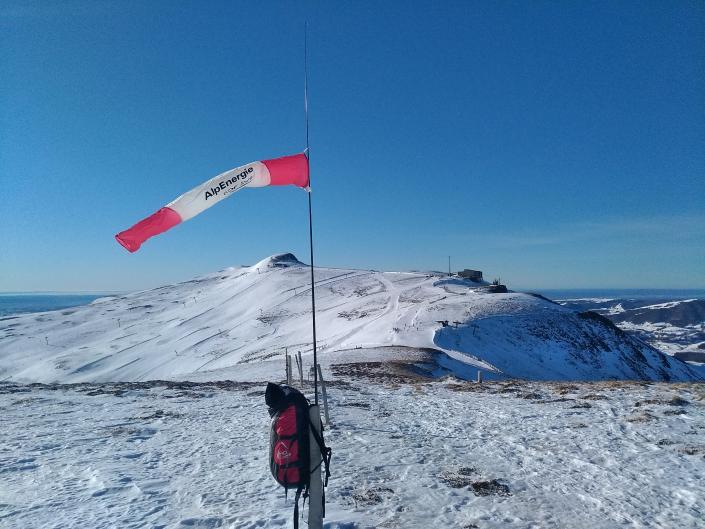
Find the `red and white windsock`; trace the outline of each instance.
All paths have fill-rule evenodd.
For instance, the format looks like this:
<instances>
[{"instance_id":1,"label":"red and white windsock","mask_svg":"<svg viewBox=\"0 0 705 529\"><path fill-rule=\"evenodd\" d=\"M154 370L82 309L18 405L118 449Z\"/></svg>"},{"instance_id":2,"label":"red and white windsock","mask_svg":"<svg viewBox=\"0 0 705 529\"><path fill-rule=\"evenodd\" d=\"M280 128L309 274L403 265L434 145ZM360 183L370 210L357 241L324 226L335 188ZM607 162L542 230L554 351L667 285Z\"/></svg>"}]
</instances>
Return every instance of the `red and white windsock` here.
<instances>
[{"instance_id":1,"label":"red and white windsock","mask_svg":"<svg viewBox=\"0 0 705 529\"><path fill-rule=\"evenodd\" d=\"M258 187L288 185L294 185L304 188L309 187L309 168L307 156L303 153L274 159L258 161L229 170L209 180L180 196L150 216L142 220L130 228L117 234L114 238L131 253L137 251L144 242L151 237L164 232L178 224L195 216L239 190L246 187Z\"/></svg>"}]
</instances>

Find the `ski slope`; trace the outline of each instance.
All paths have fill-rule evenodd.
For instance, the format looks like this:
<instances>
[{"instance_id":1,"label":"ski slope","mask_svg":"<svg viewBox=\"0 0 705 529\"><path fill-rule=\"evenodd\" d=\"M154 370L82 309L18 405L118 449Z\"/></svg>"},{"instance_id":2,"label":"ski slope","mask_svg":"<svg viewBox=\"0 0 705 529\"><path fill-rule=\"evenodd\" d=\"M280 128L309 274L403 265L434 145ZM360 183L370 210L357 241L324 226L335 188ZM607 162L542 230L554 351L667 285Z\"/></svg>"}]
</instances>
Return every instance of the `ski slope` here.
<instances>
[{"instance_id":1,"label":"ski slope","mask_svg":"<svg viewBox=\"0 0 705 529\"><path fill-rule=\"evenodd\" d=\"M58 311L0 318L0 380L28 382L78 382L141 381L158 379L237 380L265 380L282 371L285 351L312 354L309 269L289 253L269 257L252 266L227 269L188 281L121 296L100 298L89 305ZM463 378L474 377L479 369L489 378L517 377L536 380L599 379L694 380L700 376L686 364L624 334L603 318L580 314L542 298L524 293L492 294L484 284L432 273L371 271L317 268L315 272L318 345L322 365L387 353L392 361L397 350L434 350L438 373L451 372Z\"/></svg>"}]
</instances>

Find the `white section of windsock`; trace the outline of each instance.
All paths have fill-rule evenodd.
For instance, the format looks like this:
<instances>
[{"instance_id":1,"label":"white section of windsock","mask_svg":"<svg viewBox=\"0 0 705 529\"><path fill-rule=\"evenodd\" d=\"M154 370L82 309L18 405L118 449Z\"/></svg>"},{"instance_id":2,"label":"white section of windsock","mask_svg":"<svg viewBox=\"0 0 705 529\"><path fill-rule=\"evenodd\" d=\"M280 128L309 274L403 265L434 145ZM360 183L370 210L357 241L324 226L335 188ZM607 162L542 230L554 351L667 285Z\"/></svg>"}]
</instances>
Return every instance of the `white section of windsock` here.
<instances>
[{"instance_id":1,"label":"white section of windsock","mask_svg":"<svg viewBox=\"0 0 705 529\"><path fill-rule=\"evenodd\" d=\"M244 187L263 187L270 184L270 175L267 166L259 161L235 168L214 177L180 196L166 206L177 212L183 221L190 219Z\"/></svg>"}]
</instances>

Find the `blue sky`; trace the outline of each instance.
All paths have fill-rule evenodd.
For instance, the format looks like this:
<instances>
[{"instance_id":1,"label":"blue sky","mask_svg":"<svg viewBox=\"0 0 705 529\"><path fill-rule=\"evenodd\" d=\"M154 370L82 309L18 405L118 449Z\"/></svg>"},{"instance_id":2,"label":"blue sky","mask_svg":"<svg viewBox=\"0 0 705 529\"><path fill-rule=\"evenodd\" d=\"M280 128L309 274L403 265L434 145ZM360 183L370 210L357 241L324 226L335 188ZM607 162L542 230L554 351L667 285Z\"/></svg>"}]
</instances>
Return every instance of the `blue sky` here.
<instances>
[{"instance_id":1,"label":"blue sky","mask_svg":"<svg viewBox=\"0 0 705 529\"><path fill-rule=\"evenodd\" d=\"M317 265L401 270L446 268L449 254L454 268L479 268L517 288L705 288L705 5L701 2L129 2L5 2L0 9L0 291L63 290L126 290L150 287L231 266L252 263L275 252L292 251L303 260L308 256L306 193L293 187L245 190L129 254L112 237L208 177L245 162L299 152L305 147L303 112L303 23L309 20L311 157Z\"/></svg>"}]
</instances>

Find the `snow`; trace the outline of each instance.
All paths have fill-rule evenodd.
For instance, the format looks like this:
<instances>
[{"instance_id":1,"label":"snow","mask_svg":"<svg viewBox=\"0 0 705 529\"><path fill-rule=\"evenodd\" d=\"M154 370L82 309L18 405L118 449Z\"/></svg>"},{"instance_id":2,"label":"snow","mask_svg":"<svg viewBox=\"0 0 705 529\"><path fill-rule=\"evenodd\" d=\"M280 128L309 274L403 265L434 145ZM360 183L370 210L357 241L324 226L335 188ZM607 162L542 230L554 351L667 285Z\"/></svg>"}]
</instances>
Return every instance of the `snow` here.
<instances>
[{"instance_id":1,"label":"snow","mask_svg":"<svg viewBox=\"0 0 705 529\"><path fill-rule=\"evenodd\" d=\"M490 294L484 285L432 273L319 268L315 271L319 357L327 387L332 421L325 438L334 451L325 525L327 529L463 527L468 528L697 528L705 518L705 385L696 383L611 382L538 382L542 380L703 380L705 372L664 355L595 314L581 313L526 293ZM84 307L0 318L0 411L8 427L0 429L0 527L128 527L265 529L292 526L292 506L269 474L267 455L269 419L263 397L265 381L283 379L285 353L302 352L306 379L311 361L309 268L290 254L279 254L249 266L230 268L182 283L125 295L103 297ZM486 377L483 384L470 383L480 369Z\"/></svg>"},{"instance_id":2,"label":"snow","mask_svg":"<svg viewBox=\"0 0 705 529\"><path fill-rule=\"evenodd\" d=\"M667 302L663 303L642 306L641 309L645 309L656 310L660 309L673 308L685 303L690 303L698 301L698 299L695 298L691 299L687 299Z\"/></svg>"},{"instance_id":3,"label":"snow","mask_svg":"<svg viewBox=\"0 0 705 529\"><path fill-rule=\"evenodd\" d=\"M606 316L621 329L669 355L690 350L705 338L705 300L696 298L669 300L658 298L633 299L629 298L605 300L587 298L583 299L569 299L559 300L561 304L575 310L590 310Z\"/></svg>"},{"instance_id":4,"label":"snow","mask_svg":"<svg viewBox=\"0 0 705 529\"><path fill-rule=\"evenodd\" d=\"M611 307L604 313L606 314L613 315L617 314L624 313L626 309L625 309L621 303L618 303L618 304Z\"/></svg>"},{"instance_id":5,"label":"snow","mask_svg":"<svg viewBox=\"0 0 705 529\"><path fill-rule=\"evenodd\" d=\"M0 318L0 380L69 383L165 379L200 380L263 380L281 371L286 351L311 355L310 270L290 253L265 258L253 266L230 268L185 282L126 295L101 298L86 306L57 311ZM394 361L396 348L438 351L437 365L464 378L474 378L479 369L491 378L519 377L538 380L599 379L694 380L702 376L682 362L666 356L642 342L629 338L608 323L525 293L491 294L484 285L436 273L394 272L316 268L316 289L318 344L322 364L330 364L326 357L384 349Z\"/></svg>"},{"instance_id":6,"label":"snow","mask_svg":"<svg viewBox=\"0 0 705 529\"><path fill-rule=\"evenodd\" d=\"M616 300L613 298L586 297L588 298L564 298L556 299L555 301L560 303L581 302L596 304L602 304L611 302Z\"/></svg>"},{"instance_id":7,"label":"snow","mask_svg":"<svg viewBox=\"0 0 705 529\"><path fill-rule=\"evenodd\" d=\"M497 382L478 385L451 378L433 381L388 373L383 362L378 373L368 364L338 365L328 389L333 425L325 431L327 442L333 449L332 475L327 493L327 529L463 527L498 528L700 528L705 517L705 389L702 384ZM292 504L270 476L267 462L268 422L262 384L234 383L193 385L181 383L137 383L69 386L28 386L0 384L0 409L10 428L0 429L0 526L9 528L50 527L278 528L292 526Z\"/></svg>"}]
</instances>

